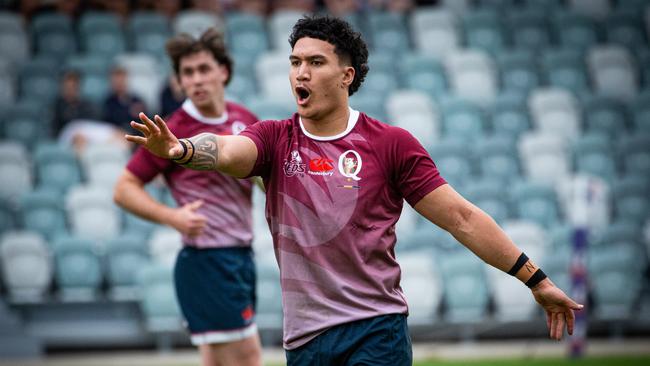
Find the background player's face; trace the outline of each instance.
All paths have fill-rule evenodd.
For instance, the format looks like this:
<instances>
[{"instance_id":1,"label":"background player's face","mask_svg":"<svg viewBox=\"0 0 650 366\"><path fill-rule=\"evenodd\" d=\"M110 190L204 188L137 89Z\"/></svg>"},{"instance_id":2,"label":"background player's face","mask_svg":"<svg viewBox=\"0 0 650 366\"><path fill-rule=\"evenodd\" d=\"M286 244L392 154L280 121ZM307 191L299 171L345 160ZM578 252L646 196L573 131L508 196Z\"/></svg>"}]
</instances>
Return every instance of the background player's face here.
<instances>
[{"instance_id":1,"label":"background player's face","mask_svg":"<svg viewBox=\"0 0 650 366\"><path fill-rule=\"evenodd\" d=\"M306 37L297 40L290 56L290 80L293 93L296 99L298 112L301 117L317 120L327 116L336 109L343 107L347 108L348 88L354 77L354 68L341 62L338 55L334 52L335 46L323 40Z\"/></svg>"},{"instance_id":2,"label":"background player's face","mask_svg":"<svg viewBox=\"0 0 650 366\"><path fill-rule=\"evenodd\" d=\"M218 63L209 51L204 50L180 58L179 71L179 75L180 84L186 95L198 108L209 107L224 96L224 86L228 76L228 71L226 67Z\"/></svg>"}]
</instances>

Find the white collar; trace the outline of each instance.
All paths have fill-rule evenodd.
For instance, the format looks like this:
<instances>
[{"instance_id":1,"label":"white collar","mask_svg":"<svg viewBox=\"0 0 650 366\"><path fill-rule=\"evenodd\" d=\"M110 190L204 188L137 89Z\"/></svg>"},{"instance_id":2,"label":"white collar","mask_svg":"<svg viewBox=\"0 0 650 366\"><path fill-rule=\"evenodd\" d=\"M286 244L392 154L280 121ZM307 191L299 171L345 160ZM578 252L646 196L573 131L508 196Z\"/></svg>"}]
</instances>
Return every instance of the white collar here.
<instances>
[{"instance_id":1,"label":"white collar","mask_svg":"<svg viewBox=\"0 0 650 366\"><path fill-rule=\"evenodd\" d=\"M182 109L192 117L197 120L203 123L208 124L214 125L221 124L225 123L228 119L228 114L225 108L225 103L224 108L223 114L219 117L213 118L206 117L202 115L192 101L189 98L184 101L182 105Z\"/></svg>"},{"instance_id":2,"label":"white collar","mask_svg":"<svg viewBox=\"0 0 650 366\"><path fill-rule=\"evenodd\" d=\"M338 139L343 137L347 135L355 126L358 120L359 116L359 111L355 110L348 106L349 110L349 117L346 129L342 132L336 135L332 136L320 136L314 135L308 132L305 128L302 120L299 116L299 121L300 127L303 133L308 137L315 140L320 141L330 141Z\"/></svg>"}]
</instances>

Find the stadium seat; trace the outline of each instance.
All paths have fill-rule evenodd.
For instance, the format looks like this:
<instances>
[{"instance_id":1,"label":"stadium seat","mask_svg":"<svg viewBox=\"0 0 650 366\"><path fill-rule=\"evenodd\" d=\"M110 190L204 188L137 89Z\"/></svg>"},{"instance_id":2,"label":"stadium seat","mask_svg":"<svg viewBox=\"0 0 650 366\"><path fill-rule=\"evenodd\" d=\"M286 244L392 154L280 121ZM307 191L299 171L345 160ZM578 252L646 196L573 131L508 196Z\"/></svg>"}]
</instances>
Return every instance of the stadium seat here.
<instances>
[{"instance_id":1,"label":"stadium seat","mask_svg":"<svg viewBox=\"0 0 650 366\"><path fill-rule=\"evenodd\" d=\"M494 136L483 138L475 142L475 155L479 160L478 164L482 177L487 177L505 182L508 182L521 176L516 145L515 140L508 136L494 135Z\"/></svg>"},{"instance_id":2,"label":"stadium seat","mask_svg":"<svg viewBox=\"0 0 650 366\"><path fill-rule=\"evenodd\" d=\"M257 15L245 13L231 13L226 19L226 28L228 41L228 48L234 54L239 54L252 59L269 50L269 44L263 18Z\"/></svg>"},{"instance_id":3,"label":"stadium seat","mask_svg":"<svg viewBox=\"0 0 650 366\"><path fill-rule=\"evenodd\" d=\"M226 94L243 101L249 98L252 100L257 93L257 84L256 86L254 75L245 69L236 67L226 88ZM235 60L235 65L237 65Z\"/></svg>"},{"instance_id":4,"label":"stadium seat","mask_svg":"<svg viewBox=\"0 0 650 366\"><path fill-rule=\"evenodd\" d=\"M167 73L168 69L163 67L154 57L148 54L138 53L124 53L115 57L114 64L126 69L128 74L128 90L142 99L146 106L147 110L158 110L160 94L163 86L163 82L167 77Z\"/></svg>"},{"instance_id":5,"label":"stadium seat","mask_svg":"<svg viewBox=\"0 0 650 366\"><path fill-rule=\"evenodd\" d=\"M4 156L0 164L0 177L2 177L2 184L0 184L0 198L15 204L22 194L31 190L33 183L32 173L28 153L24 146L16 142L5 141L0 143L0 156Z\"/></svg>"},{"instance_id":6,"label":"stadium seat","mask_svg":"<svg viewBox=\"0 0 650 366\"><path fill-rule=\"evenodd\" d=\"M19 75L19 87L21 96L28 99L34 99L46 103L52 102L59 93L59 66L56 60L51 58L40 57L28 60L20 66Z\"/></svg>"},{"instance_id":7,"label":"stadium seat","mask_svg":"<svg viewBox=\"0 0 650 366\"><path fill-rule=\"evenodd\" d=\"M87 53L99 56L110 58L122 53L126 50L126 44L124 34L120 20L116 14L105 12L85 12L80 16L78 24L79 39L81 40L82 49Z\"/></svg>"},{"instance_id":8,"label":"stadium seat","mask_svg":"<svg viewBox=\"0 0 650 366\"><path fill-rule=\"evenodd\" d=\"M9 60L0 57L0 105L10 105L14 103L18 94L16 84L15 72Z\"/></svg>"},{"instance_id":9,"label":"stadium seat","mask_svg":"<svg viewBox=\"0 0 650 366\"><path fill-rule=\"evenodd\" d=\"M573 149L575 160L575 167L577 172L592 175L598 177L611 184L617 176L617 172L613 146L607 136L595 133L584 134L573 143Z\"/></svg>"},{"instance_id":10,"label":"stadium seat","mask_svg":"<svg viewBox=\"0 0 650 366\"><path fill-rule=\"evenodd\" d=\"M476 10L467 13L462 17L465 38L468 48L477 48L494 56L506 47L506 37L498 11L490 9Z\"/></svg>"},{"instance_id":11,"label":"stadium seat","mask_svg":"<svg viewBox=\"0 0 650 366\"><path fill-rule=\"evenodd\" d=\"M424 146L429 146L438 138L439 134L438 118L436 109L427 95L421 92L404 90L405 91L397 91L391 94L386 102L387 113L391 123L407 130L413 134Z\"/></svg>"},{"instance_id":12,"label":"stadium seat","mask_svg":"<svg viewBox=\"0 0 650 366\"><path fill-rule=\"evenodd\" d=\"M150 257L154 262L166 265L171 266L175 263L178 251L182 248L182 241L181 234L177 231L168 227L162 227L157 229L152 233L148 244Z\"/></svg>"},{"instance_id":13,"label":"stadium seat","mask_svg":"<svg viewBox=\"0 0 650 366\"><path fill-rule=\"evenodd\" d=\"M260 97L254 97L249 100L247 107L254 113L255 113L260 120L281 120L291 118L294 112L291 108L287 107L286 104Z\"/></svg>"},{"instance_id":14,"label":"stadium seat","mask_svg":"<svg viewBox=\"0 0 650 366\"><path fill-rule=\"evenodd\" d=\"M111 238L115 236L120 232L121 222L119 213L112 199L112 191L105 187L81 186L75 186L68 192L65 203L72 235L80 238L98 241L98 244L103 244L103 241Z\"/></svg>"},{"instance_id":15,"label":"stadium seat","mask_svg":"<svg viewBox=\"0 0 650 366\"><path fill-rule=\"evenodd\" d=\"M529 181L523 181L516 184L511 192L511 201L514 208L519 219L534 222L547 229L556 226L560 220L557 198L553 189L545 185Z\"/></svg>"},{"instance_id":16,"label":"stadium seat","mask_svg":"<svg viewBox=\"0 0 650 366\"><path fill-rule=\"evenodd\" d=\"M369 68L374 72L389 73L395 73L396 71L395 59L394 58L395 56L385 50L381 49L370 53L369 55L368 62Z\"/></svg>"},{"instance_id":17,"label":"stadium seat","mask_svg":"<svg viewBox=\"0 0 650 366\"><path fill-rule=\"evenodd\" d=\"M294 98L288 75L289 75L290 64L285 52L275 51L277 52L265 53L261 55L255 66L255 70L258 84L260 89L258 94L262 96L284 104L290 107L294 107Z\"/></svg>"},{"instance_id":18,"label":"stadium seat","mask_svg":"<svg viewBox=\"0 0 650 366\"><path fill-rule=\"evenodd\" d=\"M442 176L454 187L461 186L471 178L472 172L471 158L467 148L466 143L458 140L440 140L427 148L433 160L437 166Z\"/></svg>"},{"instance_id":19,"label":"stadium seat","mask_svg":"<svg viewBox=\"0 0 650 366\"><path fill-rule=\"evenodd\" d=\"M175 34L185 33L190 35L195 38L199 38L202 33L209 28L212 27L222 30L224 26L221 19L211 14L202 11L189 9L180 11L175 17L172 22L172 28Z\"/></svg>"},{"instance_id":20,"label":"stadium seat","mask_svg":"<svg viewBox=\"0 0 650 366\"><path fill-rule=\"evenodd\" d=\"M548 232L548 238L551 246L551 250L549 251L549 255L558 252L563 252L572 250L574 243L574 235L575 229L569 222L565 222L552 228Z\"/></svg>"},{"instance_id":21,"label":"stadium seat","mask_svg":"<svg viewBox=\"0 0 650 366\"><path fill-rule=\"evenodd\" d=\"M585 15L598 20L604 19L610 13L611 9L610 5L610 1L606 0L569 0L568 3L570 9L577 13Z\"/></svg>"},{"instance_id":22,"label":"stadium seat","mask_svg":"<svg viewBox=\"0 0 650 366\"><path fill-rule=\"evenodd\" d=\"M106 274L110 291L109 293L111 298L116 300L123 299L137 299L137 271L149 263L149 259L146 246L141 237L137 235L123 235L108 241L106 245Z\"/></svg>"},{"instance_id":23,"label":"stadium seat","mask_svg":"<svg viewBox=\"0 0 650 366\"><path fill-rule=\"evenodd\" d=\"M0 11L0 52L1 58L6 60L14 65L19 64L29 58L30 43L28 39L23 21L19 15L11 12Z\"/></svg>"},{"instance_id":24,"label":"stadium seat","mask_svg":"<svg viewBox=\"0 0 650 366\"><path fill-rule=\"evenodd\" d=\"M512 37L514 46L518 48L523 48L533 50L542 49L549 46L551 42L549 31L549 26L543 14L535 9L524 9L522 10L511 10L508 15L507 21L508 29Z\"/></svg>"},{"instance_id":25,"label":"stadium seat","mask_svg":"<svg viewBox=\"0 0 650 366\"><path fill-rule=\"evenodd\" d=\"M283 316L282 311L282 293L280 285L280 275L278 266L273 255L267 255L269 256L257 257L255 262L257 277L257 301L256 322L260 328L273 329L281 329Z\"/></svg>"},{"instance_id":26,"label":"stadium seat","mask_svg":"<svg viewBox=\"0 0 650 366\"><path fill-rule=\"evenodd\" d=\"M62 198L59 192L55 190L41 189L28 192L21 197L20 207L21 219L24 229L33 232L40 234L43 238L52 238L67 233L64 207Z\"/></svg>"},{"instance_id":27,"label":"stadium seat","mask_svg":"<svg viewBox=\"0 0 650 366\"><path fill-rule=\"evenodd\" d=\"M576 95L579 95L589 90L589 85L584 60L583 53L574 49L567 48L565 49L550 49L544 52L542 59L542 70L549 86L567 89Z\"/></svg>"},{"instance_id":28,"label":"stadium seat","mask_svg":"<svg viewBox=\"0 0 650 366\"><path fill-rule=\"evenodd\" d=\"M639 174L647 176L650 176L650 134L637 134L635 135L623 136L618 142L617 153L623 161L624 171L630 174Z\"/></svg>"},{"instance_id":29,"label":"stadium seat","mask_svg":"<svg viewBox=\"0 0 650 366\"><path fill-rule=\"evenodd\" d=\"M302 13L296 10L279 10L272 13L268 18L268 26L269 34L274 51L284 55L285 62L288 63L286 54L292 49L288 41L293 27L297 20L302 17Z\"/></svg>"},{"instance_id":30,"label":"stadium seat","mask_svg":"<svg viewBox=\"0 0 650 366\"><path fill-rule=\"evenodd\" d=\"M62 13L55 12L53 13L45 13L37 15L32 20L30 25L32 41L37 55L42 57L51 58L62 60L69 55L77 52L77 44L75 35L73 30L72 19L68 16Z\"/></svg>"},{"instance_id":31,"label":"stadium seat","mask_svg":"<svg viewBox=\"0 0 650 366\"><path fill-rule=\"evenodd\" d=\"M121 146L108 143L110 144L96 144L89 146L82 151L80 158L87 180L90 185L112 188L123 171L128 159L128 151Z\"/></svg>"},{"instance_id":32,"label":"stadium seat","mask_svg":"<svg viewBox=\"0 0 650 366\"><path fill-rule=\"evenodd\" d=\"M483 174L483 179L472 181L464 186L464 197L490 215L496 222L501 224L511 217L510 209L507 198L507 195L503 188L503 181L495 179L488 175Z\"/></svg>"},{"instance_id":33,"label":"stadium seat","mask_svg":"<svg viewBox=\"0 0 650 366\"><path fill-rule=\"evenodd\" d=\"M5 199L0 199L0 235L5 232L16 229L18 227L17 216L14 208L14 204L10 203Z\"/></svg>"},{"instance_id":34,"label":"stadium seat","mask_svg":"<svg viewBox=\"0 0 650 366\"><path fill-rule=\"evenodd\" d=\"M442 133L445 139L456 139L471 143L479 141L484 135L487 128L487 123L483 112L480 107L470 101L459 98L448 98L442 100L440 104L442 119Z\"/></svg>"},{"instance_id":35,"label":"stadium seat","mask_svg":"<svg viewBox=\"0 0 650 366\"><path fill-rule=\"evenodd\" d=\"M15 302L38 302L44 300L52 280L53 268L49 251L47 245L41 236L35 233L20 231L5 232L0 242L0 269L2 269L2 278L11 300Z\"/></svg>"},{"instance_id":36,"label":"stadium seat","mask_svg":"<svg viewBox=\"0 0 650 366\"><path fill-rule=\"evenodd\" d=\"M384 100L383 100L381 95L374 95L371 93L356 93L350 97L349 102L351 107L366 114L371 117L386 123L393 123L388 118L386 113Z\"/></svg>"},{"instance_id":37,"label":"stadium seat","mask_svg":"<svg viewBox=\"0 0 650 366\"><path fill-rule=\"evenodd\" d=\"M505 232L518 247L537 263L542 263L545 259L545 257L550 250L550 245L547 231L543 227L536 223L528 220L515 219L513 220L509 220L503 223L502 227Z\"/></svg>"},{"instance_id":38,"label":"stadium seat","mask_svg":"<svg viewBox=\"0 0 650 366\"><path fill-rule=\"evenodd\" d=\"M96 299L103 279L103 272L100 260L94 244L91 240L74 237L60 237L53 244L53 250L56 264L55 271L55 279L59 289L62 301L91 301Z\"/></svg>"},{"instance_id":39,"label":"stadium seat","mask_svg":"<svg viewBox=\"0 0 650 366\"><path fill-rule=\"evenodd\" d=\"M577 99L565 90L557 88L545 88L541 89L536 89L529 97L529 106L532 119L537 131L548 134L569 139L573 139L580 133L581 125L581 118L580 111Z\"/></svg>"},{"instance_id":40,"label":"stadium seat","mask_svg":"<svg viewBox=\"0 0 650 366\"><path fill-rule=\"evenodd\" d=\"M538 309L537 304L533 296L530 296L530 290L517 279L494 267L488 266L487 273L491 290L491 294L495 307L494 315L497 320L502 322L521 321L528 321L536 315Z\"/></svg>"},{"instance_id":41,"label":"stadium seat","mask_svg":"<svg viewBox=\"0 0 650 366\"><path fill-rule=\"evenodd\" d=\"M590 51L587 60L590 74L593 84L596 93L615 98L626 102L631 100L637 95L638 87L638 78L631 54L621 46L611 45L602 45L593 47Z\"/></svg>"},{"instance_id":42,"label":"stadium seat","mask_svg":"<svg viewBox=\"0 0 650 366\"><path fill-rule=\"evenodd\" d=\"M181 314L179 306L177 302L175 290L173 283L173 271L172 267L158 263L150 263L140 268L137 273L139 304L145 319L145 325L147 330L154 333L162 332L179 331L181 329Z\"/></svg>"},{"instance_id":43,"label":"stadium seat","mask_svg":"<svg viewBox=\"0 0 650 366\"><path fill-rule=\"evenodd\" d=\"M518 148L524 172L529 179L541 182L546 184L553 185L567 178L571 170L570 160L566 141L561 137L548 134L531 132L523 134L518 142Z\"/></svg>"},{"instance_id":44,"label":"stadium seat","mask_svg":"<svg viewBox=\"0 0 650 366\"><path fill-rule=\"evenodd\" d=\"M493 101L498 89L496 71L491 59L484 52L473 50L466 50L450 53L445 60L445 61L452 89L458 97L464 98L474 102L481 106L485 107Z\"/></svg>"},{"instance_id":45,"label":"stadium seat","mask_svg":"<svg viewBox=\"0 0 650 366\"><path fill-rule=\"evenodd\" d=\"M650 217L650 196L648 188L648 179L642 175L628 175L614 182L612 189L616 214L617 219L635 222L641 225Z\"/></svg>"},{"instance_id":46,"label":"stadium seat","mask_svg":"<svg viewBox=\"0 0 650 366\"><path fill-rule=\"evenodd\" d=\"M615 140L620 136L625 134L628 127L625 105L619 101L610 97L598 96L589 96L583 98L582 109L587 112L585 115L585 125L587 133L598 133L606 136L611 140Z\"/></svg>"},{"instance_id":47,"label":"stadium seat","mask_svg":"<svg viewBox=\"0 0 650 366\"><path fill-rule=\"evenodd\" d=\"M441 60L449 53L454 52L460 47L461 39L458 29L458 21L455 15L450 11L433 7L421 7L414 10L411 16L410 28L416 50L421 53L433 56Z\"/></svg>"},{"instance_id":48,"label":"stadium seat","mask_svg":"<svg viewBox=\"0 0 650 366\"><path fill-rule=\"evenodd\" d=\"M607 43L615 44L624 46L633 51L641 47L647 46L647 42L644 34L644 30L642 20L642 14L634 10L619 10L608 15L605 26Z\"/></svg>"},{"instance_id":49,"label":"stadium seat","mask_svg":"<svg viewBox=\"0 0 650 366\"><path fill-rule=\"evenodd\" d=\"M43 105L33 98L24 98L11 106L7 106L3 114L2 133L6 139L20 143L24 146L31 150L51 135L51 127L47 118L48 114Z\"/></svg>"},{"instance_id":50,"label":"stadium seat","mask_svg":"<svg viewBox=\"0 0 650 366\"><path fill-rule=\"evenodd\" d=\"M37 180L39 188L55 189L64 194L71 187L81 182L81 172L74 153L71 147L55 143L43 143L36 147L34 154L34 160Z\"/></svg>"},{"instance_id":51,"label":"stadium seat","mask_svg":"<svg viewBox=\"0 0 650 366\"><path fill-rule=\"evenodd\" d=\"M129 42L132 44L131 49L136 52L147 53L153 56L162 58L166 56L165 45L166 41L171 35L171 30L169 22L167 18L161 14L154 12L134 12L129 18L127 26L127 34Z\"/></svg>"},{"instance_id":52,"label":"stadium seat","mask_svg":"<svg viewBox=\"0 0 650 366\"><path fill-rule=\"evenodd\" d=\"M554 26L556 35L561 46L568 49L574 49L578 51L585 51L592 46L596 45L598 41L598 32L593 20L585 15L573 12L561 12L554 17Z\"/></svg>"},{"instance_id":53,"label":"stadium seat","mask_svg":"<svg viewBox=\"0 0 650 366\"><path fill-rule=\"evenodd\" d=\"M646 134L650 134L650 91L645 91L638 96L633 102L631 106L632 122L634 129L635 133Z\"/></svg>"},{"instance_id":54,"label":"stadium seat","mask_svg":"<svg viewBox=\"0 0 650 366\"><path fill-rule=\"evenodd\" d=\"M516 49L511 51L506 51L500 52L497 56L497 61L501 76L501 84L503 89L507 91L526 94L541 84L540 78L535 57L531 50L523 49Z\"/></svg>"},{"instance_id":55,"label":"stadium seat","mask_svg":"<svg viewBox=\"0 0 650 366\"><path fill-rule=\"evenodd\" d=\"M470 324L483 321L486 316L489 297L484 265L475 255L466 250L447 252L442 256L438 257L437 265L440 269L443 287L445 309L444 318L447 322Z\"/></svg>"},{"instance_id":56,"label":"stadium seat","mask_svg":"<svg viewBox=\"0 0 650 366\"><path fill-rule=\"evenodd\" d=\"M521 94L513 92L498 94L491 109L491 123L494 134L517 139L523 133L530 130L531 126L526 100Z\"/></svg>"},{"instance_id":57,"label":"stadium seat","mask_svg":"<svg viewBox=\"0 0 650 366\"><path fill-rule=\"evenodd\" d=\"M440 305L442 298L442 285L431 254L432 247L427 250L422 250L405 253L401 253L398 258L402 272L400 281L400 285L409 304L409 325L432 325L437 318L437 311Z\"/></svg>"},{"instance_id":58,"label":"stadium seat","mask_svg":"<svg viewBox=\"0 0 650 366\"><path fill-rule=\"evenodd\" d=\"M369 29L372 35L372 48L375 52L380 50L383 52L394 54L400 54L410 50L411 44L408 33L405 20L404 15L396 12L385 12L373 11L368 14L368 23ZM425 33L425 29L419 29Z\"/></svg>"},{"instance_id":59,"label":"stadium seat","mask_svg":"<svg viewBox=\"0 0 650 366\"><path fill-rule=\"evenodd\" d=\"M109 91L109 69L111 65L111 61L105 57L87 54L85 55L72 55L67 58L65 69L77 71L81 77L80 87L82 96L95 103L103 103Z\"/></svg>"},{"instance_id":60,"label":"stadium seat","mask_svg":"<svg viewBox=\"0 0 650 366\"><path fill-rule=\"evenodd\" d=\"M448 87L447 78L442 64L435 57L417 53L407 53L402 60L397 64L402 85L408 88L424 92L433 97L439 97L447 92Z\"/></svg>"},{"instance_id":61,"label":"stadium seat","mask_svg":"<svg viewBox=\"0 0 650 366\"><path fill-rule=\"evenodd\" d=\"M566 294L570 294L572 289L572 281L570 269L572 258L572 248L569 246L562 246L548 253L545 257L544 261L539 264L540 266L557 287L564 291Z\"/></svg>"},{"instance_id":62,"label":"stadium seat","mask_svg":"<svg viewBox=\"0 0 650 366\"><path fill-rule=\"evenodd\" d=\"M395 73L376 71L378 72L369 72L357 93L362 94L370 94L378 97L383 103L390 93L397 90L398 81Z\"/></svg>"}]
</instances>

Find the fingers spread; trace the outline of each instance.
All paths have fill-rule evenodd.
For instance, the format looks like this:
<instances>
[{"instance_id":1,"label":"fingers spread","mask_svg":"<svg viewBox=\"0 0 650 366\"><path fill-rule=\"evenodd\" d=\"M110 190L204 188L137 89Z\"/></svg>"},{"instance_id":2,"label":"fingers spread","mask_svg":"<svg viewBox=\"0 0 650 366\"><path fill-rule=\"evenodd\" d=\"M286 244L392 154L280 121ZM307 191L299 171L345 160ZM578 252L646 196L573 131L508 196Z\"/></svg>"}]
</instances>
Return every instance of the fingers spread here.
<instances>
[{"instance_id":1,"label":"fingers spread","mask_svg":"<svg viewBox=\"0 0 650 366\"><path fill-rule=\"evenodd\" d=\"M147 141L148 140L144 137L131 135L125 135L125 139L128 141L136 143L140 145L146 145Z\"/></svg>"},{"instance_id":2,"label":"fingers spread","mask_svg":"<svg viewBox=\"0 0 650 366\"><path fill-rule=\"evenodd\" d=\"M163 133L169 133L168 127L167 126L163 119L158 115L155 115L154 118L154 122L155 120L156 124L160 129Z\"/></svg>"},{"instance_id":3,"label":"fingers spread","mask_svg":"<svg viewBox=\"0 0 650 366\"><path fill-rule=\"evenodd\" d=\"M550 337L551 339L555 339L555 332L557 320L555 313L550 313L549 311L550 325L549 331Z\"/></svg>"},{"instance_id":4,"label":"fingers spread","mask_svg":"<svg viewBox=\"0 0 650 366\"><path fill-rule=\"evenodd\" d=\"M149 134L149 130L146 125L138 123L134 121L131 121L130 125L135 129L141 132L146 136Z\"/></svg>"},{"instance_id":5,"label":"fingers spread","mask_svg":"<svg viewBox=\"0 0 650 366\"><path fill-rule=\"evenodd\" d=\"M552 327L552 313L548 311L546 311L546 321L548 330L551 331Z\"/></svg>"},{"instance_id":6,"label":"fingers spread","mask_svg":"<svg viewBox=\"0 0 650 366\"><path fill-rule=\"evenodd\" d=\"M573 333L575 321L575 315L573 311L574 310L569 310L565 313L565 317L567 321L567 330L569 335L572 335Z\"/></svg>"},{"instance_id":7,"label":"fingers spread","mask_svg":"<svg viewBox=\"0 0 650 366\"><path fill-rule=\"evenodd\" d=\"M561 340L564 331L565 321L564 313L556 313L557 318L556 329L556 340Z\"/></svg>"},{"instance_id":8,"label":"fingers spread","mask_svg":"<svg viewBox=\"0 0 650 366\"><path fill-rule=\"evenodd\" d=\"M145 114L141 112L139 115L140 120L148 127L150 132L153 134L159 134L160 130L151 119L148 118Z\"/></svg>"}]
</instances>

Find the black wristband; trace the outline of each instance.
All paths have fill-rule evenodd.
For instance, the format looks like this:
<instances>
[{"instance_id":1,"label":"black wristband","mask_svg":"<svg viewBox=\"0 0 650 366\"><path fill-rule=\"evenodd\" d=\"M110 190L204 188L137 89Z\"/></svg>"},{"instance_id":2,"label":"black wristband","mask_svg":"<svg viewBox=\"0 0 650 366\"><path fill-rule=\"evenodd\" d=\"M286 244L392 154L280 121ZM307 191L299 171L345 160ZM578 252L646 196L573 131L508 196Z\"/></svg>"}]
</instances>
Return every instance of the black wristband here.
<instances>
[{"instance_id":1,"label":"black wristband","mask_svg":"<svg viewBox=\"0 0 650 366\"><path fill-rule=\"evenodd\" d=\"M183 149L183 153L182 153L181 157L171 159L174 161L179 161L184 159L187 154L188 150L186 143L181 139L178 140L178 141L181 145Z\"/></svg>"},{"instance_id":2,"label":"black wristband","mask_svg":"<svg viewBox=\"0 0 650 366\"><path fill-rule=\"evenodd\" d=\"M510 275L515 276L518 271L522 268L529 259L526 254L522 252L516 262L513 266L507 273Z\"/></svg>"},{"instance_id":3,"label":"black wristband","mask_svg":"<svg viewBox=\"0 0 650 366\"><path fill-rule=\"evenodd\" d=\"M543 280L547 278L547 276L539 267L536 272L526 281L525 285L530 288L534 287L536 285Z\"/></svg>"}]
</instances>

